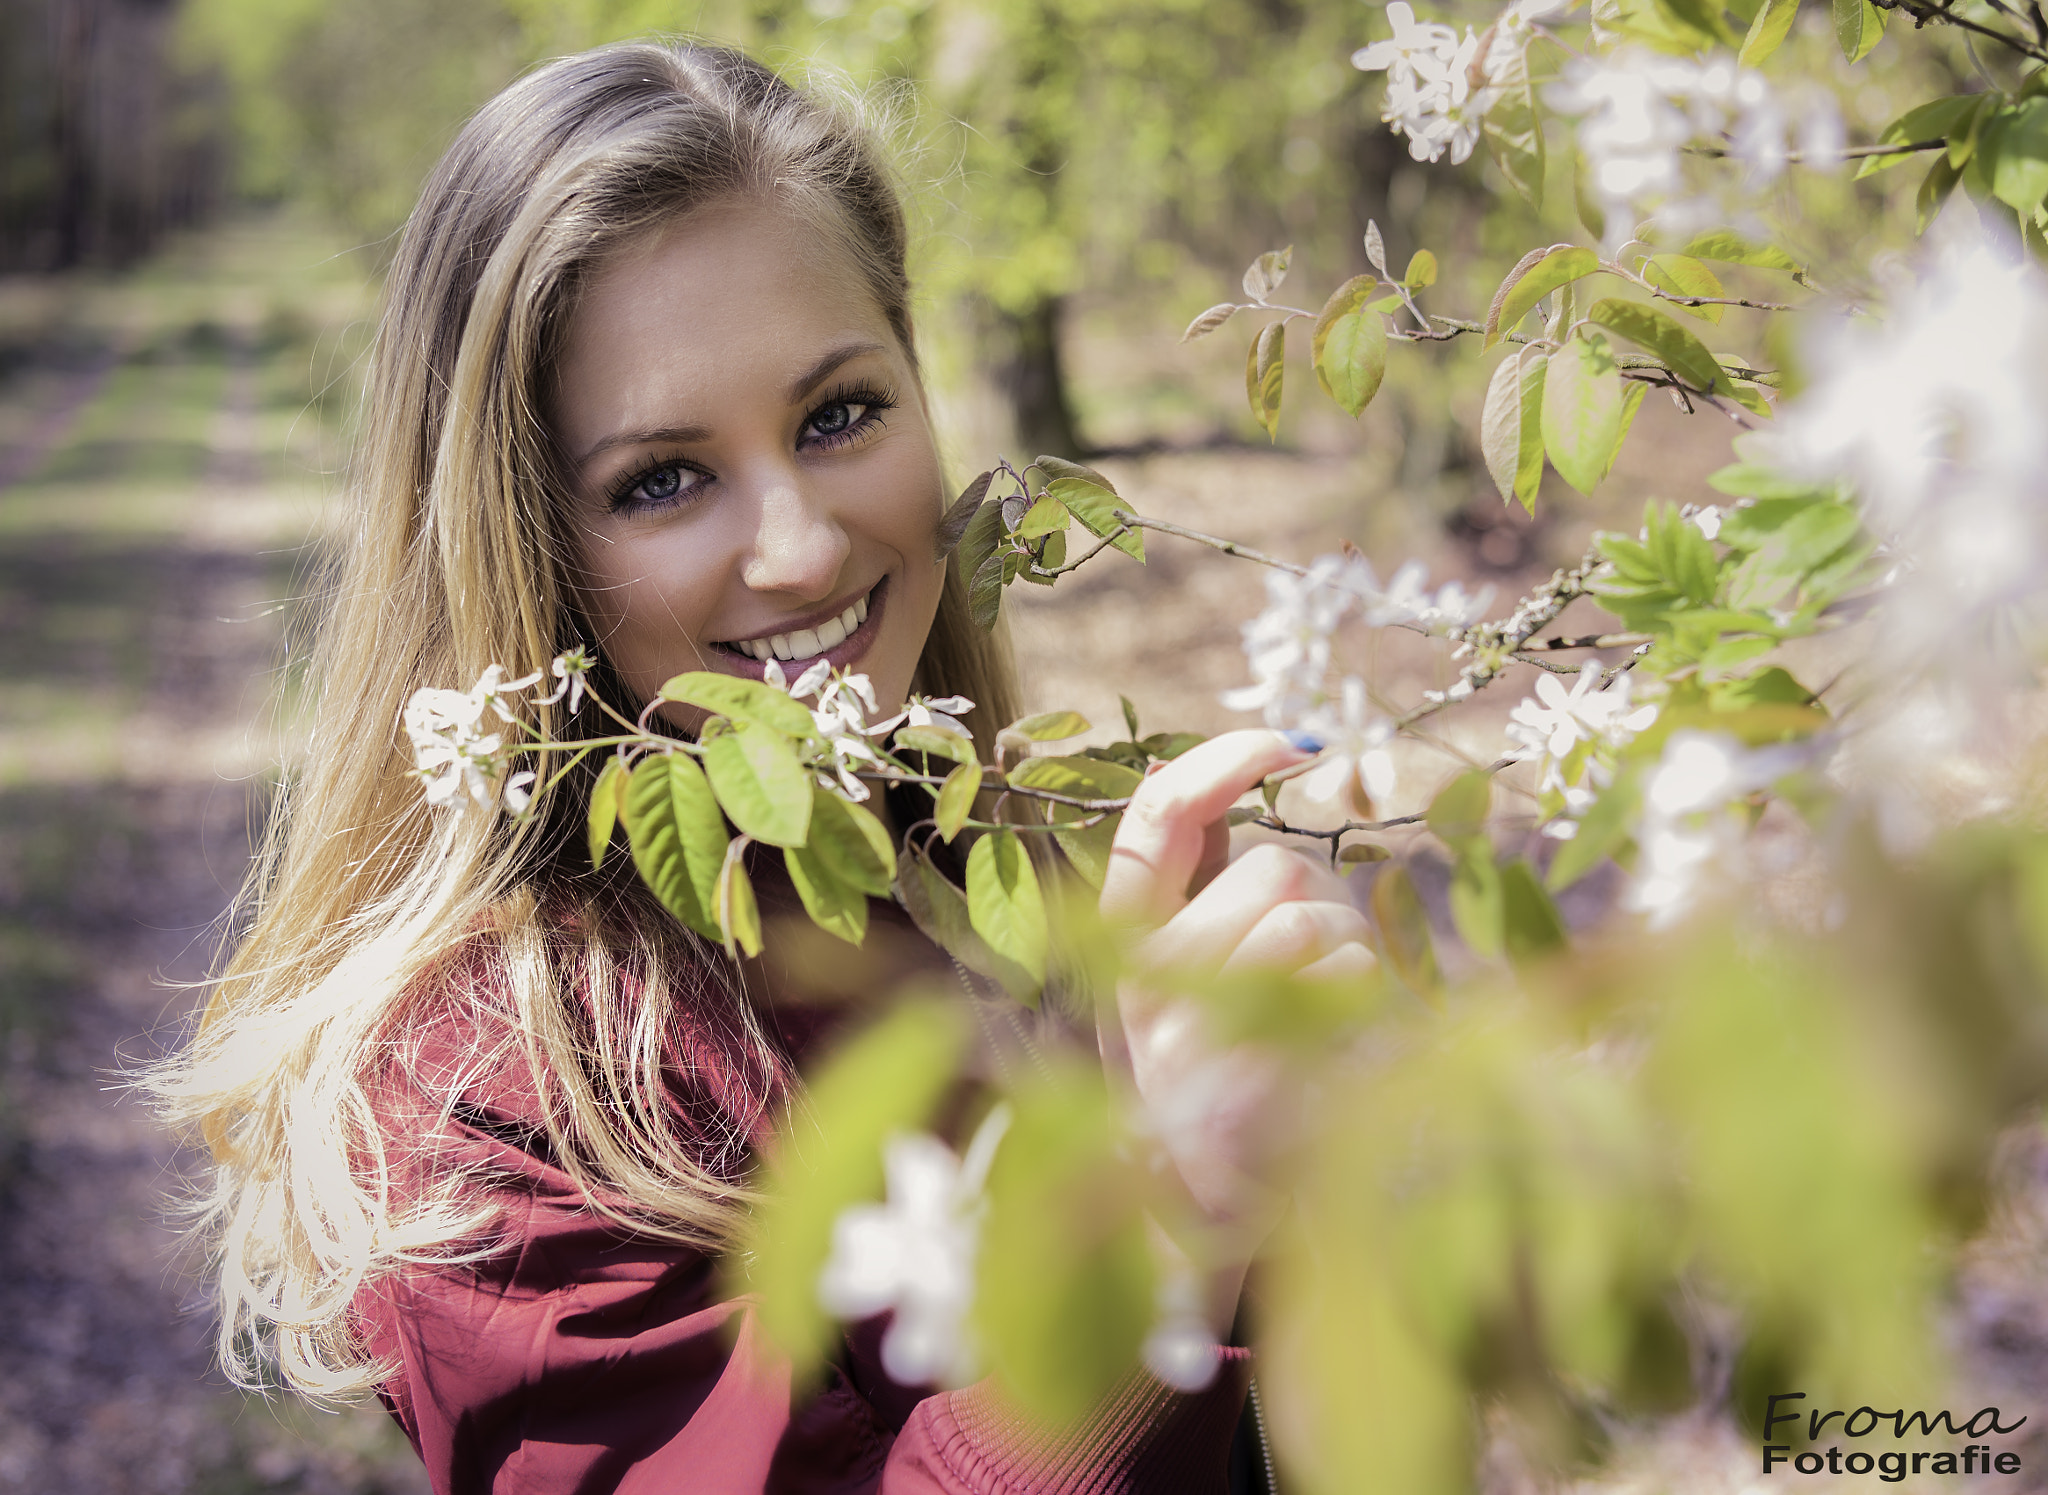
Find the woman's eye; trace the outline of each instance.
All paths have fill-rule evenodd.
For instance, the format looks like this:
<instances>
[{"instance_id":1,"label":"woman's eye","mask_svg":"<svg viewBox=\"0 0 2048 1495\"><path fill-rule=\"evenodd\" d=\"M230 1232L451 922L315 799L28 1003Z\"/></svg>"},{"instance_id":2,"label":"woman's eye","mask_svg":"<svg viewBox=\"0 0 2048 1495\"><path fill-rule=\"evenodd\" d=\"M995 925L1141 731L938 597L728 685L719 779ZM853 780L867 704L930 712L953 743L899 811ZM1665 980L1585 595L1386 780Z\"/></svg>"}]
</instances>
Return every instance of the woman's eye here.
<instances>
[{"instance_id":1,"label":"woman's eye","mask_svg":"<svg viewBox=\"0 0 2048 1495\"><path fill-rule=\"evenodd\" d=\"M636 477L630 477L614 491L612 505L615 510L645 507L651 508L667 506L684 497L702 481L701 475L678 463L667 463L644 471Z\"/></svg>"},{"instance_id":2,"label":"woman's eye","mask_svg":"<svg viewBox=\"0 0 2048 1495\"><path fill-rule=\"evenodd\" d=\"M817 435L829 437L844 434L857 425L870 408L867 404L845 401L834 401L820 408L809 420L809 427Z\"/></svg>"}]
</instances>

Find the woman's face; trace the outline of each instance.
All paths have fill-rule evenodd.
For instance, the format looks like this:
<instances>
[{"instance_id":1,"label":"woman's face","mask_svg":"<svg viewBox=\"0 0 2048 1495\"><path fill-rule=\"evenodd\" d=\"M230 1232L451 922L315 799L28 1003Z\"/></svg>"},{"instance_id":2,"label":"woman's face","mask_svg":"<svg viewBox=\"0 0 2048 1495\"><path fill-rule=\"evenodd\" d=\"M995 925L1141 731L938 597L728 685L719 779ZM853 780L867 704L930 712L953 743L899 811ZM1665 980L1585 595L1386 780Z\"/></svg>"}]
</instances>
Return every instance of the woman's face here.
<instances>
[{"instance_id":1,"label":"woman's face","mask_svg":"<svg viewBox=\"0 0 2048 1495\"><path fill-rule=\"evenodd\" d=\"M569 475L578 588L600 652L639 700L651 700L665 680L689 669L760 679L771 657L792 678L816 658L870 677L885 713L901 705L936 611L945 570L932 553L944 496L937 454L913 367L854 265L799 220L753 200L733 200L696 212L619 253L594 278L572 312L552 406L554 432ZM696 713L670 707L676 724L693 729Z\"/></svg>"}]
</instances>

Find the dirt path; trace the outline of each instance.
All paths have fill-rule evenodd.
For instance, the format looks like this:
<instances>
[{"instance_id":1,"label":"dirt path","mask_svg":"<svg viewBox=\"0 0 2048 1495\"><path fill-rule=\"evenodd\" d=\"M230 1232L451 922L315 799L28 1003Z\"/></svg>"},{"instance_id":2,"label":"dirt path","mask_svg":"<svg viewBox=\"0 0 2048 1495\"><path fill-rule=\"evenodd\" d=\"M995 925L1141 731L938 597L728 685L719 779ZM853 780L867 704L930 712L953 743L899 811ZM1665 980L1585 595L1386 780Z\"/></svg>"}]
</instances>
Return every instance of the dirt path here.
<instances>
[{"instance_id":1,"label":"dirt path","mask_svg":"<svg viewBox=\"0 0 2048 1495\"><path fill-rule=\"evenodd\" d=\"M91 351L31 350L0 391L0 637L9 663L0 704L0 1246L0 1492L419 1492L425 1485L416 1459L381 1413L324 1416L244 1398L212 1369L209 1314L177 1261L166 1193L193 1166L120 1087L117 1071L173 1037L213 956L220 919L241 878L271 742L247 725L265 690L308 513L274 433L294 412L264 410L288 351L260 345L259 307L226 295L122 308L134 335Z\"/></svg>"}]
</instances>

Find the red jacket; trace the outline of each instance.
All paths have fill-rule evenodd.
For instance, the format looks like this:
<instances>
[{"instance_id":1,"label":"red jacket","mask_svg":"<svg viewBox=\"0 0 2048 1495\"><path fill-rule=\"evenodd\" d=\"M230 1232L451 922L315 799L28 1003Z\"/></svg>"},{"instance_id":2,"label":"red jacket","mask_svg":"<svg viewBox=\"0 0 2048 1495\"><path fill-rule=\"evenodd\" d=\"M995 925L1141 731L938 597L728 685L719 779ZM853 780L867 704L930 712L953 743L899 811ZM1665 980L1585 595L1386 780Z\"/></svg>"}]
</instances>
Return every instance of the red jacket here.
<instances>
[{"instance_id":1,"label":"red jacket","mask_svg":"<svg viewBox=\"0 0 2048 1495\"><path fill-rule=\"evenodd\" d=\"M411 1269L365 1286L353 1307L368 1352L397 1368L380 1394L424 1460L436 1495L668 1495L939 1495L1219 1495L1247 1381L1243 1352L1226 1350L1223 1371L1208 1391L1187 1396L1137 1372L1079 1430L1049 1438L1007 1414L987 1382L952 1393L895 1385L880 1367L878 1321L855 1327L820 1391L793 1399L790 1367L763 1338L744 1299L721 1299L714 1260L694 1250L629 1233L592 1210L572 1180L549 1156L532 1087L513 1065L470 1081L432 1155L435 1166L485 1166L505 1185L494 1254L470 1266ZM462 1064L470 1035L451 1022L435 1025L414 1065ZM689 1046L700 1102L734 1077L706 1064L717 1048L713 1023Z\"/></svg>"}]
</instances>

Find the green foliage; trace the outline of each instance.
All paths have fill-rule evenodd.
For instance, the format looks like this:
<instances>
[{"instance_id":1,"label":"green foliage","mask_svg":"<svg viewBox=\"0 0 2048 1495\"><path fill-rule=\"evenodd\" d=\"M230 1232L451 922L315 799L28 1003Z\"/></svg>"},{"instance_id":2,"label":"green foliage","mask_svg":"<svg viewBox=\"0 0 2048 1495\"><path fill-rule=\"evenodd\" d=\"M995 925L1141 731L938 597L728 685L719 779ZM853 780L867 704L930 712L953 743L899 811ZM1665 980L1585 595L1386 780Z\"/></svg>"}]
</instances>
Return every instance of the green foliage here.
<instances>
[{"instance_id":1,"label":"green foliage","mask_svg":"<svg viewBox=\"0 0 2048 1495\"><path fill-rule=\"evenodd\" d=\"M994 953L1023 971L1033 992L1044 984L1047 966L1048 929L1045 909L1036 874L1022 841L1016 833L1006 830L986 833L974 845L968 859L966 887L969 916L974 931Z\"/></svg>"},{"instance_id":2,"label":"green foliage","mask_svg":"<svg viewBox=\"0 0 2048 1495\"><path fill-rule=\"evenodd\" d=\"M646 757L631 773L622 809L638 873L678 920L701 935L717 940L723 937L715 911L717 882L727 859L728 836L709 783L695 760L681 753Z\"/></svg>"},{"instance_id":3,"label":"green foliage","mask_svg":"<svg viewBox=\"0 0 2048 1495\"><path fill-rule=\"evenodd\" d=\"M803 846L809 829L813 802L811 785L789 738L771 727L754 722L742 722L728 731L706 737L703 743L704 768L721 807L739 829L752 838L778 847Z\"/></svg>"},{"instance_id":4,"label":"green foliage","mask_svg":"<svg viewBox=\"0 0 2048 1495\"><path fill-rule=\"evenodd\" d=\"M1606 339L1595 333L1571 339L1549 360L1545 377L1540 426L1545 452L1560 475L1582 493L1590 493L1609 471L1623 434L1625 394L1618 364Z\"/></svg>"},{"instance_id":5,"label":"green foliage","mask_svg":"<svg viewBox=\"0 0 2048 1495\"><path fill-rule=\"evenodd\" d=\"M821 928L858 946L864 938L868 921L867 898L887 896L897 871L892 839L871 812L821 788L814 788L808 837L804 845L785 849L785 860L793 883L812 920ZM979 779L979 769L964 767L957 772Z\"/></svg>"},{"instance_id":6,"label":"green foliage","mask_svg":"<svg viewBox=\"0 0 2048 1495\"><path fill-rule=\"evenodd\" d=\"M741 1289L754 1294L759 1322L778 1348L795 1362L800 1380L820 1373L838 1331L819 1305L816 1283L830 1253L834 1223L845 1207L878 1199L882 1192L882 1146L891 1135L926 1127L949 1085L965 1040L964 1014L955 1004L906 1000L808 1075L803 1098L780 1119L760 1183L761 1201L752 1214L742 1251L728 1260L742 1275Z\"/></svg>"},{"instance_id":7,"label":"green foliage","mask_svg":"<svg viewBox=\"0 0 2048 1495\"><path fill-rule=\"evenodd\" d=\"M1486 320L1485 346L1490 347L1515 328L1545 296L1601 270L1600 258L1591 250L1572 245L1557 245L1545 250L1532 251L1504 278L1490 306Z\"/></svg>"},{"instance_id":8,"label":"green foliage","mask_svg":"<svg viewBox=\"0 0 2048 1495\"><path fill-rule=\"evenodd\" d=\"M1254 415L1271 440L1276 441L1284 378L1285 321L1273 321L1262 328L1247 354L1246 377L1247 396Z\"/></svg>"},{"instance_id":9,"label":"green foliage","mask_svg":"<svg viewBox=\"0 0 2048 1495\"><path fill-rule=\"evenodd\" d=\"M593 869L601 868L624 804L624 794L630 774L623 759L613 757L606 761L593 788L587 823L587 846Z\"/></svg>"},{"instance_id":10,"label":"green foliage","mask_svg":"<svg viewBox=\"0 0 2048 1495\"><path fill-rule=\"evenodd\" d=\"M1099 1071L1064 1065L1012 1091L1014 1116L989 1178L990 1206L978 1269L974 1320L996 1376L1021 1409L1050 1428L1070 1425L1088 1414L1137 1363L1139 1348L1153 1321L1154 1271L1144 1211L1150 1192L1111 1121Z\"/></svg>"}]
</instances>

